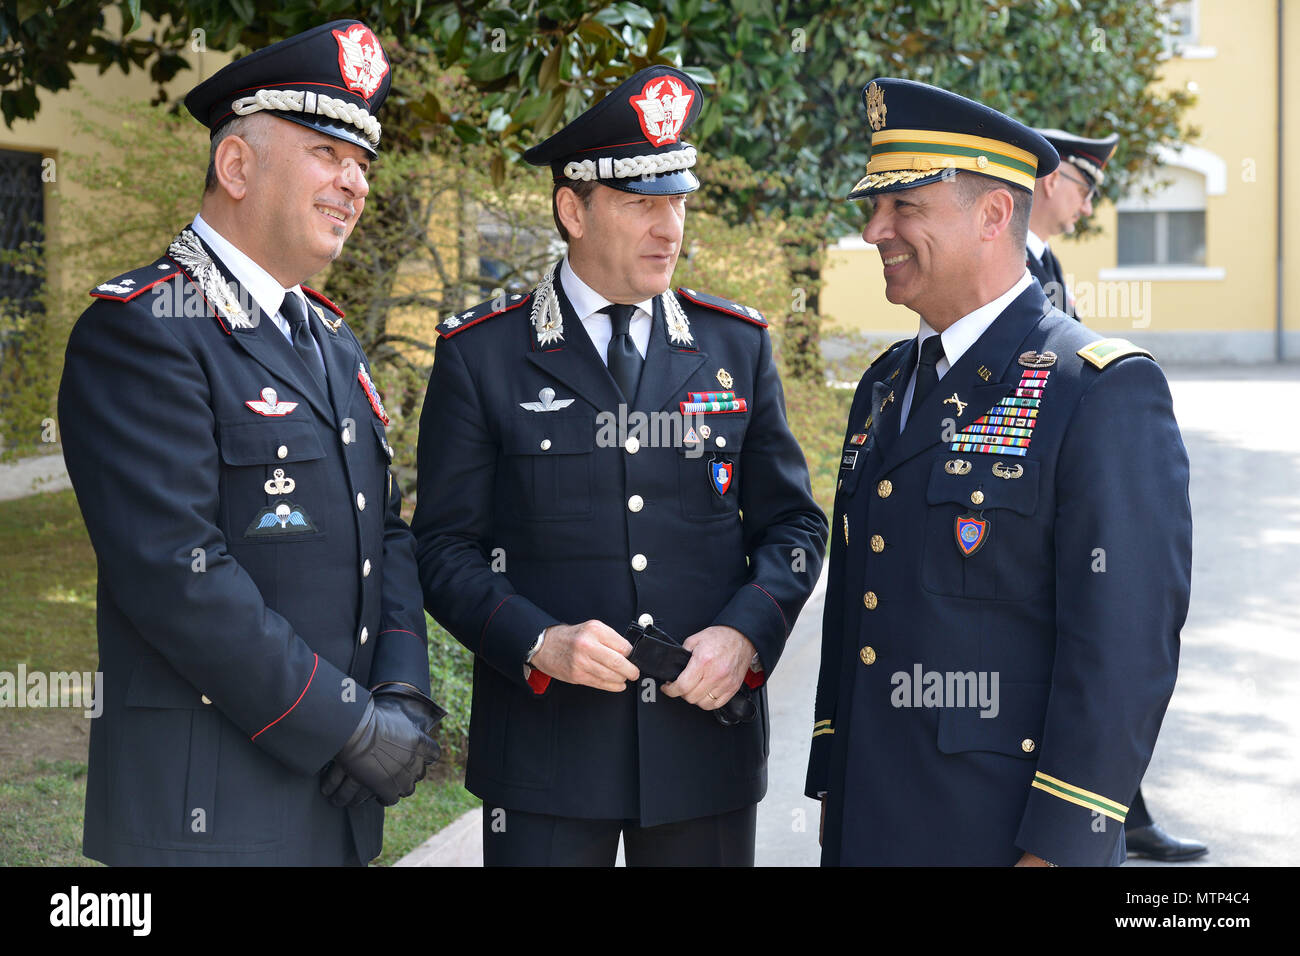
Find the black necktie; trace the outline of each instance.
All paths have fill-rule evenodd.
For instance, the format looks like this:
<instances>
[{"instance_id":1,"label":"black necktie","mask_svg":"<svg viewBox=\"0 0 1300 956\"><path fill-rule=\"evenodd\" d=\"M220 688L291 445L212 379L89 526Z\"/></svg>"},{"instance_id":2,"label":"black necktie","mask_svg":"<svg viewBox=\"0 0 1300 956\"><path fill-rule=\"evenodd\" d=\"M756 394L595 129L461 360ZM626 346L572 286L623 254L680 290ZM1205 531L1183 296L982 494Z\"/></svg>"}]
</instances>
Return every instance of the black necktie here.
<instances>
[{"instance_id":1,"label":"black necktie","mask_svg":"<svg viewBox=\"0 0 1300 956\"><path fill-rule=\"evenodd\" d=\"M1057 258L1049 247L1044 247L1043 263L1044 267L1054 281L1058 283L1060 287L1062 302L1065 298L1065 279L1062 266Z\"/></svg>"},{"instance_id":2,"label":"black necktie","mask_svg":"<svg viewBox=\"0 0 1300 956\"><path fill-rule=\"evenodd\" d=\"M919 362L916 375L914 391L909 413L917 409L937 384L938 378L936 366L938 362L944 355L941 336L936 334L927 338L921 346Z\"/></svg>"},{"instance_id":3,"label":"black necktie","mask_svg":"<svg viewBox=\"0 0 1300 956\"><path fill-rule=\"evenodd\" d=\"M286 292L282 303L281 314L288 322L292 333L292 345L321 389L325 391L326 383L324 368L308 323L308 318L305 306L300 298L294 293Z\"/></svg>"},{"instance_id":4,"label":"black necktie","mask_svg":"<svg viewBox=\"0 0 1300 956\"><path fill-rule=\"evenodd\" d=\"M630 320L637 306L623 304L612 304L605 309L611 320L611 336L607 356L608 370L629 403L634 401L643 363L643 359L630 335Z\"/></svg>"}]
</instances>

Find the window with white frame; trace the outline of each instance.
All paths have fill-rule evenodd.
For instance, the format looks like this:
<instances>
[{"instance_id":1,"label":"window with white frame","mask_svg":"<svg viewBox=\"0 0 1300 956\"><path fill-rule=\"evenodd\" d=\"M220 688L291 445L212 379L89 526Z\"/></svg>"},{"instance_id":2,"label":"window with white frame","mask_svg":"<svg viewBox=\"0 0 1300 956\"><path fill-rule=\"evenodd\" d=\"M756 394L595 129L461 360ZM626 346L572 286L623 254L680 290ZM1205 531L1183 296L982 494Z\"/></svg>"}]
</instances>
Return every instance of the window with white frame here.
<instances>
[{"instance_id":1,"label":"window with white frame","mask_svg":"<svg viewBox=\"0 0 1300 956\"><path fill-rule=\"evenodd\" d=\"M1197 0L1177 0L1167 5L1165 16L1167 25L1166 36L1166 49L1195 47L1199 41L1198 5Z\"/></svg>"},{"instance_id":2,"label":"window with white frame","mask_svg":"<svg viewBox=\"0 0 1300 956\"><path fill-rule=\"evenodd\" d=\"M1118 204L1117 242L1117 262L1118 266L1187 266L1204 267L1206 263L1206 177L1194 169L1177 166L1163 166L1152 178L1166 184L1151 196L1144 196L1138 191Z\"/></svg>"}]
</instances>

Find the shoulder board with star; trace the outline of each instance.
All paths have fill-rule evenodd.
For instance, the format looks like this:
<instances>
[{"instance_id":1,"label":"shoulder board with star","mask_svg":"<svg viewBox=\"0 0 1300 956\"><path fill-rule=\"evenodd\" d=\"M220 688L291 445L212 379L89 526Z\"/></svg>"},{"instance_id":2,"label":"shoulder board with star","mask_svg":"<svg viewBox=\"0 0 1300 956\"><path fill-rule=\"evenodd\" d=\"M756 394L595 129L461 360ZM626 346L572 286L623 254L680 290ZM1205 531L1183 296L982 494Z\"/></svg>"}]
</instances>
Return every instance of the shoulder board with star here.
<instances>
[{"instance_id":1,"label":"shoulder board with star","mask_svg":"<svg viewBox=\"0 0 1300 956\"><path fill-rule=\"evenodd\" d=\"M323 294L302 284L301 289L309 299L309 303L323 324L333 333L337 333L345 315L344 311L335 303Z\"/></svg>"},{"instance_id":2,"label":"shoulder board with star","mask_svg":"<svg viewBox=\"0 0 1300 956\"><path fill-rule=\"evenodd\" d=\"M1103 369L1113 362L1130 356L1140 355L1155 359L1150 352L1124 339L1116 338L1106 338L1093 342L1075 353L1098 369Z\"/></svg>"},{"instance_id":3,"label":"shoulder board with star","mask_svg":"<svg viewBox=\"0 0 1300 956\"><path fill-rule=\"evenodd\" d=\"M481 303L467 310L447 317L435 328L441 337L449 337L493 317L512 311L526 304L532 297L532 292L511 294L505 297L504 305L499 297Z\"/></svg>"},{"instance_id":4,"label":"shoulder board with star","mask_svg":"<svg viewBox=\"0 0 1300 956\"><path fill-rule=\"evenodd\" d=\"M700 292L696 290L678 287L677 291L678 295L690 302L749 322L763 328L767 328L768 324L760 312L750 307L719 297Z\"/></svg>"},{"instance_id":5,"label":"shoulder board with star","mask_svg":"<svg viewBox=\"0 0 1300 956\"><path fill-rule=\"evenodd\" d=\"M884 350L871 362L869 367L874 367L874 365L879 363L902 346L906 345L912 339L908 338L894 343Z\"/></svg>"},{"instance_id":6,"label":"shoulder board with star","mask_svg":"<svg viewBox=\"0 0 1300 956\"><path fill-rule=\"evenodd\" d=\"M100 284L88 293L93 297L122 302L128 302L160 283L171 279L180 273L179 267L167 257L163 256L150 265L138 268Z\"/></svg>"}]
</instances>

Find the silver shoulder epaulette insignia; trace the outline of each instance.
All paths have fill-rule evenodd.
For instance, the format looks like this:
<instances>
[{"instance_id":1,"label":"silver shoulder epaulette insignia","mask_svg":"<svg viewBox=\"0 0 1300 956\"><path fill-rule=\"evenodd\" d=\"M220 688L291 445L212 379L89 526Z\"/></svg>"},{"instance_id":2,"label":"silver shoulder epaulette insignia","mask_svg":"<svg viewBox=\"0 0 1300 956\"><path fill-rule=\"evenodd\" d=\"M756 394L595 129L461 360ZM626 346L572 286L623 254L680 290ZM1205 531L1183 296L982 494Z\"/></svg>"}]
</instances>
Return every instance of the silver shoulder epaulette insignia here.
<instances>
[{"instance_id":1,"label":"silver shoulder epaulette insignia","mask_svg":"<svg viewBox=\"0 0 1300 956\"><path fill-rule=\"evenodd\" d=\"M530 299L528 294L512 294L504 296L500 296L482 303L462 312L453 314L445 318L435 329L441 337L449 337L490 318L513 310L525 304Z\"/></svg>"},{"instance_id":2,"label":"silver shoulder epaulette insignia","mask_svg":"<svg viewBox=\"0 0 1300 956\"><path fill-rule=\"evenodd\" d=\"M700 292L694 289L678 288L677 293L689 302L729 315L739 318L764 328L768 325L761 313L757 310L730 300Z\"/></svg>"},{"instance_id":3,"label":"silver shoulder epaulette insignia","mask_svg":"<svg viewBox=\"0 0 1300 956\"><path fill-rule=\"evenodd\" d=\"M181 271L174 263L163 257L150 265L130 271L98 285L89 294L93 297L122 302L129 302L160 283L174 278Z\"/></svg>"}]
</instances>

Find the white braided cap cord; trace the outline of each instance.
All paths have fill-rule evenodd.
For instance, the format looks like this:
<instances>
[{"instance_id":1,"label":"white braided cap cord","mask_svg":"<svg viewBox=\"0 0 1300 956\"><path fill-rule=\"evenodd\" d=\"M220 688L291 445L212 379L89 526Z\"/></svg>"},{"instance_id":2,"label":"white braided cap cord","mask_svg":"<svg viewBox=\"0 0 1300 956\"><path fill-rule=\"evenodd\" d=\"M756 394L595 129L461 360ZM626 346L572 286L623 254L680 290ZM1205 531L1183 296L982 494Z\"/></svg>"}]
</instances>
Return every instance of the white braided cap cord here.
<instances>
[{"instance_id":1,"label":"white braided cap cord","mask_svg":"<svg viewBox=\"0 0 1300 956\"><path fill-rule=\"evenodd\" d=\"M689 168L696 164L697 154L695 148L689 146L681 150L665 153L613 159L606 157L594 160L571 161L564 168L564 175L571 180L588 181L613 178L634 178L671 172Z\"/></svg>"},{"instance_id":2,"label":"white braided cap cord","mask_svg":"<svg viewBox=\"0 0 1300 956\"><path fill-rule=\"evenodd\" d=\"M374 147L380 142L381 128L380 122L365 109L347 101L307 91L260 89L255 94L235 100L231 109L238 115L243 116L263 110L305 113L319 115L342 121L359 129Z\"/></svg>"}]
</instances>

